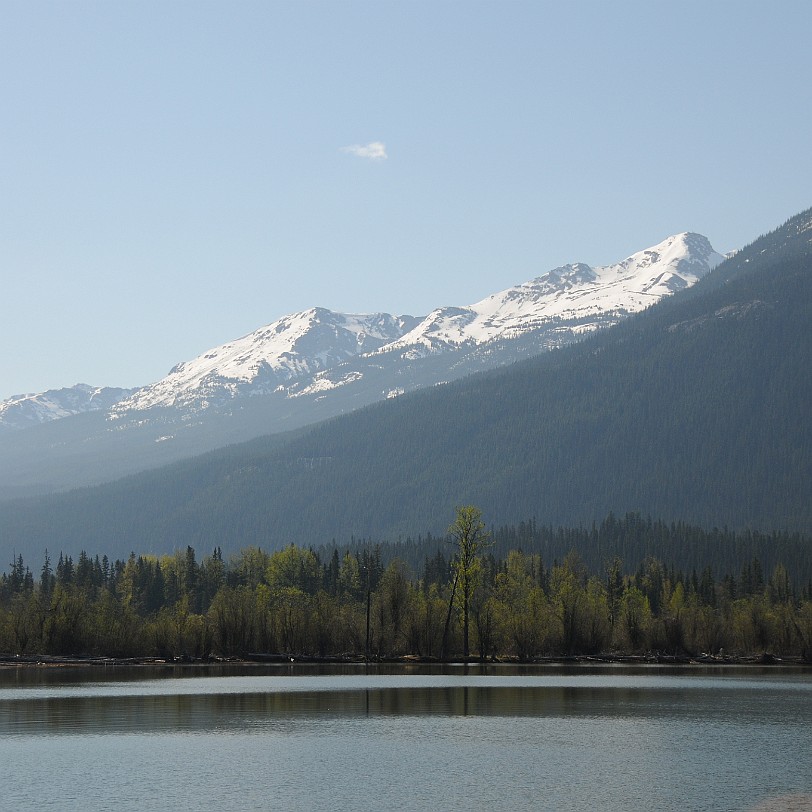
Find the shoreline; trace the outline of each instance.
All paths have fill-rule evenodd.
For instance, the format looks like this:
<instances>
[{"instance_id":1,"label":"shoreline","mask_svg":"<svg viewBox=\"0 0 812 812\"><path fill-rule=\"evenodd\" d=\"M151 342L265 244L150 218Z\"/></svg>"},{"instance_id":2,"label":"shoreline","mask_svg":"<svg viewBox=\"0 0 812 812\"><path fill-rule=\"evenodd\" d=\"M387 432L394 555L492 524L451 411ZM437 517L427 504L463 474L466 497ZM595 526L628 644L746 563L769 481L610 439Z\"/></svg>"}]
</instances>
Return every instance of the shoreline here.
<instances>
[{"instance_id":1,"label":"shoreline","mask_svg":"<svg viewBox=\"0 0 812 812\"><path fill-rule=\"evenodd\" d=\"M812 662L796 656L783 658L767 653L742 656L714 655L703 654L693 657L686 655L665 655L659 652L640 655L611 653L595 655L575 655L545 656L522 660L509 657L482 659L472 657L439 659L410 655L367 659L363 657L345 656L320 656L261 653L250 653L244 657L223 658L219 657L199 658L184 657L166 658L149 656L141 657L70 656L64 655L16 655L0 653L0 669L21 668L72 668L107 667L113 668L166 666L184 668L279 665L327 665L480 666L493 666L640 665L660 665L690 668L711 666L728 667L775 667L812 668Z\"/></svg>"}]
</instances>

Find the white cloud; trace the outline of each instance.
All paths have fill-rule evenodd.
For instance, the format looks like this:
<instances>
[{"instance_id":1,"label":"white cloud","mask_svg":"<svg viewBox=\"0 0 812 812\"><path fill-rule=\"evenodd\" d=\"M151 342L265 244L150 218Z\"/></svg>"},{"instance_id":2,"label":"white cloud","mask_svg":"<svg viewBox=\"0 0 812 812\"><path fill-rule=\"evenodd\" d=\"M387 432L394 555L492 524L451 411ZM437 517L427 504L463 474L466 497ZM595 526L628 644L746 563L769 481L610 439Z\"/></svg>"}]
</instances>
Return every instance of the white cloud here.
<instances>
[{"instance_id":1,"label":"white cloud","mask_svg":"<svg viewBox=\"0 0 812 812\"><path fill-rule=\"evenodd\" d=\"M388 156L386 152L385 144L381 142L375 141L365 145L354 145L342 147L341 151L354 155L358 157L376 161L386 160Z\"/></svg>"}]
</instances>

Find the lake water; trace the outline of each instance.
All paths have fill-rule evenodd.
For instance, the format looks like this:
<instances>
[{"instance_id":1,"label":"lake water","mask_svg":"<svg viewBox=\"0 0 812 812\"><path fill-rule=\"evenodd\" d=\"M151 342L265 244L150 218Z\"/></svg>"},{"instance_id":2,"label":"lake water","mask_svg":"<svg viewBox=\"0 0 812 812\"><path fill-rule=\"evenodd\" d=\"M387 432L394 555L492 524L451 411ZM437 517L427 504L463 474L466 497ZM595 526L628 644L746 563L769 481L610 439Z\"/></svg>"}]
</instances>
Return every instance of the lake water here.
<instances>
[{"instance_id":1,"label":"lake water","mask_svg":"<svg viewBox=\"0 0 812 812\"><path fill-rule=\"evenodd\" d=\"M218 668L0 669L0 810L137 810L174 808L193 810L691 810L812 809L812 672L786 669L692 669L607 667L324 667L292 665Z\"/></svg>"}]
</instances>

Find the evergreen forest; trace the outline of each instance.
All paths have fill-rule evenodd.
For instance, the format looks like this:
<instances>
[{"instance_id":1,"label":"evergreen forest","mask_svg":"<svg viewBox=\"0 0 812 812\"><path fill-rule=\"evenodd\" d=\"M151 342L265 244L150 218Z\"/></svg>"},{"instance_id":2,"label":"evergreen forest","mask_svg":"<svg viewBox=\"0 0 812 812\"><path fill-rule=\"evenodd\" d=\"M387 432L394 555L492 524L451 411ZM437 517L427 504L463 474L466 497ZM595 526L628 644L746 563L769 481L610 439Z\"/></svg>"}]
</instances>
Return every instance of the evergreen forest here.
<instances>
[{"instance_id":1,"label":"evergreen forest","mask_svg":"<svg viewBox=\"0 0 812 812\"><path fill-rule=\"evenodd\" d=\"M790 658L808 663L812 658L812 565L809 539L796 535L739 533L657 522L632 514L619 518L612 515L588 529L538 527L533 521L482 531L466 556L459 532L384 545L358 540L345 547L308 548L292 545L270 553L251 546L225 559L219 547L200 559L192 547L161 556L131 554L126 559L60 554L55 562L48 553L34 570L19 554L0 578L0 651L18 660L78 656L177 660L227 658L396 658L447 659L463 657L531 661L546 657L638 655L668 661ZM461 584L468 580L465 602Z\"/></svg>"}]
</instances>

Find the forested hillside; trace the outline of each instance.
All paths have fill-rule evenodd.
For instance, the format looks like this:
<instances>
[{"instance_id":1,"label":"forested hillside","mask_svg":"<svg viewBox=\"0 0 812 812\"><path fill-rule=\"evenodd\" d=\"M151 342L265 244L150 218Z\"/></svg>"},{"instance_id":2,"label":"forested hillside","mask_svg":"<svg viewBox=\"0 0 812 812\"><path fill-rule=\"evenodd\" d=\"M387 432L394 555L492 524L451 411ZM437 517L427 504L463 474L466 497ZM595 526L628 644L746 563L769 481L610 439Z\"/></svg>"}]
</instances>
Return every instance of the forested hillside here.
<instances>
[{"instance_id":1,"label":"forested hillside","mask_svg":"<svg viewBox=\"0 0 812 812\"><path fill-rule=\"evenodd\" d=\"M0 535L6 548L39 554L45 549L163 552L187 547L233 550L252 544L274 549L292 542L315 546L360 536L391 541L420 533L443 531L453 505L476 503L495 525L535 518L540 524L589 525L610 513L637 512L664 520L740 529L812 532L812 423L809 419L812 385L809 364L812 353L812 210L751 244L692 288L583 343L494 372L397 399L321 425L277 448L262 440L87 491L0 506Z\"/></svg>"}]
</instances>

